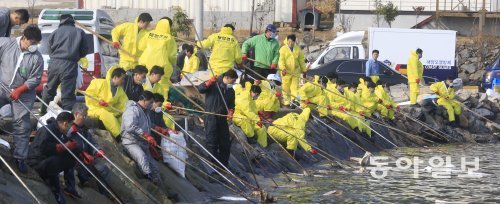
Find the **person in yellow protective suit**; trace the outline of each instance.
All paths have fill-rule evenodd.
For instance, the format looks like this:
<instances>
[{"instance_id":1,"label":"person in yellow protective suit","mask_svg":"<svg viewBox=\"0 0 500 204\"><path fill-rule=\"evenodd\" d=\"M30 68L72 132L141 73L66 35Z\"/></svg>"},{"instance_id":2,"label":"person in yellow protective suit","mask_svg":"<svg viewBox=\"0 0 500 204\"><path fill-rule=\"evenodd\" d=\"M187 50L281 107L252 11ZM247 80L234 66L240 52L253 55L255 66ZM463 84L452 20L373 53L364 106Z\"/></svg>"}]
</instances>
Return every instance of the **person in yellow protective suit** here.
<instances>
[{"instance_id":1,"label":"person in yellow protective suit","mask_svg":"<svg viewBox=\"0 0 500 204\"><path fill-rule=\"evenodd\" d=\"M141 42L139 46L140 49L144 49L143 53L139 59L139 64L144 65L150 70L155 66L159 66L164 68L164 74L162 78L159 82L163 89L167 94L167 95L164 94L165 98L168 98L168 93L171 83L170 79L173 72L173 67L176 63L177 47L174 37L170 33L170 25L168 19L161 19L157 24L155 30L149 32Z\"/></svg>"},{"instance_id":2,"label":"person in yellow protective suit","mask_svg":"<svg viewBox=\"0 0 500 204\"><path fill-rule=\"evenodd\" d=\"M196 55L196 53L193 45L187 45L185 50L186 56L184 60L184 65L182 69L183 72L188 73L192 73L197 72L199 68L200 62L199 58Z\"/></svg>"},{"instance_id":3,"label":"person in yellow protective suit","mask_svg":"<svg viewBox=\"0 0 500 204\"><path fill-rule=\"evenodd\" d=\"M366 80L361 78L360 77L360 82L358 85L356 94L361 98L362 104L365 108L364 112L367 117L371 117L373 113L377 110L377 105L383 101L377 97L374 93L375 84L373 83L369 77Z\"/></svg>"},{"instance_id":4,"label":"person in yellow protective suit","mask_svg":"<svg viewBox=\"0 0 500 204\"><path fill-rule=\"evenodd\" d=\"M349 103L342 93L339 91L343 90L343 84L342 82L338 83L336 74L332 74L328 76L329 81L326 86L326 90L325 92L328 98L329 104L330 105L332 109L330 112L330 114L347 122L351 128L355 129L358 125L358 121L354 118L345 113L346 109L346 104L348 104Z\"/></svg>"},{"instance_id":5,"label":"person in yellow protective suit","mask_svg":"<svg viewBox=\"0 0 500 204\"><path fill-rule=\"evenodd\" d=\"M415 51L411 51L410 54L411 55L408 61L407 66L407 72L408 82L410 94L410 103L411 105L415 105L417 101L417 98L420 92L420 90L419 85L422 79L423 75L423 66L420 60L422 57L423 52L420 48Z\"/></svg>"},{"instance_id":6,"label":"person in yellow protective suit","mask_svg":"<svg viewBox=\"0 0 500 204\"><path fill-rule=\"evenodd\" d=\"M281 93L275 90L276 82L272 81L272 82L267 81L255 80L253 85L260 86L261 92L255 102L257 107L258 113L262 121L268 122L272 122L272 118L274 114L280 110L280 102L279 98L281 97Z\"/></svg>"},{"instance_id":7,"label":"person in yellow protective suit","mask_svg":"<svg viewBox=\"0 0 500 204\"><path fill-rule=\"evenodd\" d=\"M314 82L308 82L301 87L300 86L299 92L301 103L301 107L305 107L307 106L312 107L317 106L318 111L321 117L327 116L330 109L331 111L331 107L329 104L328 98L326 94L325 94L323 90L326 86L328 79L325 77L314 76Z\"/></svg>"},{"instance_id":8,"label":"person in yellow protective suit","mask_svg":"<svg viewBox=\"0 0 500 204\"><path fill-rule=\"evenodd\" d=\"M285 116L274 121L271 126L268 127L268 131L269 136L281 143L286 143L286 148L293 156L293 152L297 149L298 144L302 149L312 154L316 154L317 150L313 149L308 143L305 139L305 128L311 111L310 108L304 108L301 114L295 113L294 112L286 114Z\"/></svg>"},{"instance_id":9,"label":"person in yellow protective suit","mask_svg":"<svg viewBox=\"0 0 500 204\"><path fill-rule=\"evenodd\" d=\"M126 72L124 69L116 67L111 67L107 74L105 79L93 79L86 91L85 101L87 106L89 107L88 114L91 117L97 118L102 121L102 122L111 135L116 138L120 135L121 115L125 108L125 104L128 100L126 94L123 90L122 86L124 82ZM98 102L94 99L100 100Z\"/></svg>"},{"instance_id":10,"label":"person in yellow protective suit","mask_svg":"<svg viewBox=\"0 0 500 204\"><path fill-rule=\"evenodd\" d=\"M279 53L280 53L278 65L281 70L282 87L284 100L283 103L285 105L290 105L290 101L293 101L298 95L300 74L306 72L306 68L304 54L300 48L296 43L296 36L292 34L288 36L284 41L284 45L280 48Z\"/></svg>"},{"instance_id":11,"label":"person in yellow protective suit","mask_svg":"<svg viewBox=\"0 0 500 204\"><path fill-rule=\"evenodd\" d=\"M210 67L215 75L219 76L226 72L234 67L235 63L241 67L241 61L242 63L241 55L242 57L240 45L237 40L233 35L233 31L235 30L234 26L230 24L227 24L223 27L222 27L220 32L211 35L206 39L200 42L198 42L198 46L204 49L211 49L212 53L209 60Z\"/></svg>"},{"instance_id":12,"label":"person in yellow protective suit","mask_svg":"<svg viewBox=\"0 0 500 204\"><path fill-rule=\"evenodd\" d=\"M359 94L356 93L357 87L358 85L354 84L350 84L349 87L344 87L344 95L346 98L348 102L345 108L345 112L346 111L355 116L353 116L357 122L357 127L360 132L364 132L368 134L367 135L371 137L371 128L369 127L369 123L363 118L365 115L366 108L365 108L361 105L363 105L362 100Z\"/></svg>"},{"instance_id":13,"label":"person in yellow protective suit","mask_svg":"<svg viewBox=\"0 0 500 204\"><path fill-rule=\"evenodd\" d=\"M162 67L158 66L153 66L153 68L149 71L149 75L147 75L145 82L143 85L143 89L146 91L149 91L153 93L157 93L163 95L165 99L165 102L168 98L168 94L159 83L162 78L164 74L164 70Z\"/></svg>"},{"instance_id":14,"label":"person in yellow protective suit","mask_svg":"<svg viewBox=\"0 0 500 204\"><path fill-rule=\"evenodd\" d=\"M377 110L381 113L382 117L394 120L394 110L395 108L398 112L400 110L399 106L395 103L389 94L382 85L378 85L375 89L374 92L378 99L379 99L383 102L377 104Z\"/></svg>"},{"instance_id":15,"label":"person in yellow protective suit","mask_svg":"<svg viewBox=\"0 0 500 204\"><path fill-rule=\"evenodd\" d=\"M455 91L453 87L451 86L452 82L452 80L449 76L445 81L435 83L430 86L430 90L434 92L437 96L438 100L437 99L437 104L446 108L448 114L448 118L449 122L454 122L456 119L456 115L460 115L462 111L461 108L460 104L458 101L454 100L455 95Z\"/></svg>"},{"instance_id":16,"label":"person in yellow protective suit","mask_svg":"<svg viewBox=\"0 0 500 204\"><path fill-rule=\"evenodd\" d=\"M255 102L252 98L257 95L257 91L251 93L252 88L252 84L250 82L246 82L244 87L241 86L241 84L235 85L234 89L235 91L235 111L233 117L233 122L242 129L248 138L252 138L257 135L257 140L258 144L265 148L267 145L267 137L266 128L260 120Z\"/></svg>"},{"instance_id":17,"label":"person in yellow protective suit","mask_svg":"<svg viewBox=\"0 0 500 204\"><path fill-rule=\"evenodd\" d=\"M133 69L137 65L138 61L137 61L141 55L143 50L139 49L139 44L143 39L144 36L148 33L147 29L150 23L153 19L149 13L141 13L136 19L134 23L130 22L124 23L117 26L112 30L111 34L112 36L113 46L117 49L121 48L134 56L129 55L120 50L120 61L119 66L126 70Z\"/></svg>"}]
</instances>

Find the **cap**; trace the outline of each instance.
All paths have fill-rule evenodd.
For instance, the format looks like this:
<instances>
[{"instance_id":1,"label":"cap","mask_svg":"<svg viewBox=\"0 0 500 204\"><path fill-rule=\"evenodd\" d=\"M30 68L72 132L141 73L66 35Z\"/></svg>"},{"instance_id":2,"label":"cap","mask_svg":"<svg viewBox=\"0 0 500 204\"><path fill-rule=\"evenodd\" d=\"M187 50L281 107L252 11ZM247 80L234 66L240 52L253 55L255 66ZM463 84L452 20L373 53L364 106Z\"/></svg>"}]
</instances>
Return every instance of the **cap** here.
<instances>
[{"instance_id":1,"label":"cap","mask_svg":"<svg viewBox=\"0 0 500 204\"><path fill-rule=\"evenodd\" d=\"M276 32L277 30L276 26L275 26L272 24L268 24L266 27L266 31Z\"/></svg>"}]
</instances>

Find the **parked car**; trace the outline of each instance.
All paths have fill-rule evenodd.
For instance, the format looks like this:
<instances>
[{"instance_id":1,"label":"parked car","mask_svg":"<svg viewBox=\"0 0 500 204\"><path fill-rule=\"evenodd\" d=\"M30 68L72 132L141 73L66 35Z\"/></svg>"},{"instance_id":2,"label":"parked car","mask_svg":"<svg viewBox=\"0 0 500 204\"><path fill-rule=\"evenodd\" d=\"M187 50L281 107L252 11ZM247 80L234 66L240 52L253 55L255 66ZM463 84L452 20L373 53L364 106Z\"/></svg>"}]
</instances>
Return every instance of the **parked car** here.
<instances>
[{"instance_id":1,"label":"parked car","mask_svg":"<svg viewBox=\"0 0 500 204\"><path fill-rule=\"evenodd\" d=\"M315 69L310 70L305 73L309 76L317 75L322 76L326 76L332 73L336 73L340 79L347 83L355 83L359 82L359 78L365 77L365 67L367 60L359 59L352 59L350 60L335 60L325 64ZM382 62L378 61L380 69L380 81L390 86L401 84L407 84L407 77L404 75L392 69ZM429 77L424 77L424 79L427 84L433 83L437 81L437 79Z\"/></svg>"},{"instance_id":2,"label":"parked car","mask_svg":"<svg viewBox=\"0 0 500 204\"><path fill-rule=\"evenodd\" d=\"M490 66L485 69L483 76L480 82L480 89L483 93L484 92L488 89L492 89L500 93L500 86L499 84L495 84L492 82L496 81L500 81L500 58L499 56Z\"/></svg>"},{"instance_id":3,"label":"parked car","mask_svg":"<svg viewBox=\"0 0 500 204\"><path fill-rule=\"evenodd\" d=\"M42 40L39 45L38 49L42 54L44 61L44 70L40 84L36 89L37 93L41 93L47 81L47 68L50 63L48 43L48 40L51 33L58 28L60 15L65 14L71 14L78 22L95 31L107 39L111 40L111 31L115 25L108 14L101 10L69 9L43 9L39 16L38 25L42 32ZM85 30L85 41L89 49L86 57L88 61L87 73L82 70L84 84L80 89L85 91L93 77L100 78L104 77L109 67L119 62L118 51L113 46L108 44L94 35Z\"/></svg>"}]
</instances>

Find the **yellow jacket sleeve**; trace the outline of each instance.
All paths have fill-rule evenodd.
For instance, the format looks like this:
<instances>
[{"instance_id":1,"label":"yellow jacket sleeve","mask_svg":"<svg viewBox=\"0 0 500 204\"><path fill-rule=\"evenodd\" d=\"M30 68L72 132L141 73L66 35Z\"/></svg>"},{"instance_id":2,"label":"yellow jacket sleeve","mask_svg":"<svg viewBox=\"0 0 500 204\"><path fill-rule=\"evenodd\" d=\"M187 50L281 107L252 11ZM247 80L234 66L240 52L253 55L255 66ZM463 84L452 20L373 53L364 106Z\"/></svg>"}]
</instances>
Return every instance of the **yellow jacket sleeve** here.
<instances>
[{"instance_id":1,"label":"yellow jacket sleeve","mask_svg":"<svg viewBox=\"0 0 500 204\"><path fill-rule=\"evenodd\" d=\"M167 52L169 56L168 55L169 62L170 60L171 65L174 69L175 70L176 63L177 57L177 45L175 40L172 35L172 37L167 43L167 48L165 48L169 51Z\"/></svg>"},{"instance_id":2,"label":"yellow jacket sleeve","mask_svg":"<svg viewBox=\"0 0 500 204\"><path fill-rule=\"evenodd\" d=\"M214 45L215 39L217 34L213 34L211 35L206 39L201 41L201 43L199 42L196 44L200 47L204 49L212 49L213 45Z\"/></svg>"},{"instance_id":3,"label":"yellow jacket sleeve","mask_svg":"<svg viewBox=\"0 0 500 204\"><path fill-rule=\"evenodd\" d=\"M279 55L278 67L282 70L287 70L286 61L286 50L284 49L288 49L286 45L285 45L281 47L279 51L280 57Z\"/></svg>"},{"instance_id":4,"label":"yellow jacket sleeve","mask_svg":"<svg viewBox=\"0 0 500 204\"><path fill-rule=\"evenodd\" d=\"M315 87L314 86L316 85L314 85L309 82L307 83L299 89L300 100L303 100L310 99L309 93L313 92Z\"/></svg>"},{"instance_id":5,"label":"yellow jacket sleeve","mask_svg":"<svg viewBox=\"0 0 500 204\"><path fill-rule=\"evenodd\" d=\"M241 57L242 55L240 46L238 42L235 42L234 46L233 50L234 49L235 56L234 54L235 62L236 64L240 64L242 63L242 59Z\"/></svg>"},{"instance_id":6,"label":"yellow jacket sleeve","mask_svg":"<svg viewBox=\"0 0 500 204\"><path fill-rule=\"evenodd\" d=\"M119 42L121 38L128 28L127 29L128 25L127 23L124 23L117 26L114 29L113 28L111 33L112 37L112 41L115 42Z\"/></svg>"},{"instance_id":7,"label":"yellow jacket sleeve","mask_svg":"<svg viewBox=\"0 0 500 204\"><path fill-rule=\"evenodd\" d=\"M99 100L99 94L98 94L102 88L103 83L105 79L93 79L89 85L85 92L86 93L85 100L86 105L90 108L95 108L99 107L98 101L96 101L96 99ZM93 96L94 98L94 99L92 98Z\"/></svg>"}]
</instances>

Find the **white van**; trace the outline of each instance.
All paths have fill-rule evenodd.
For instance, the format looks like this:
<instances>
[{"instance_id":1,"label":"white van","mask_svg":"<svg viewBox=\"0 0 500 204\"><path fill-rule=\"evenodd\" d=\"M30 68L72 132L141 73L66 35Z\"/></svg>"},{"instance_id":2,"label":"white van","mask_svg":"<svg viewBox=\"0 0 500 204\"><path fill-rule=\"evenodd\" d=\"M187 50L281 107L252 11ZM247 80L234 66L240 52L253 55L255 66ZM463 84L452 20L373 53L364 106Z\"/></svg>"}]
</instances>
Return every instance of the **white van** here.
<instances>
[{"instance_id":1,"label":"white van","mask_svg":"<svg viewBox=\"0 0 500 204\"><path fill-rule=\"evenodd\" d=\"M71 14L75 19L75 20L108 39L111 40L111 30L116 26L108 14L101 10L69 9L45 9L41 11L38 20L38 26L41 30L42 34L42 40L38 49L41 53L44 59L44 72L40 86L36 89L38 93L40 93L47 81L47 69L50 62L48 51L48 40L51 33L58 28L60 15L67 14ZM111 45L98 38L98 37L84 30L86 34L85 36L85 40L89 49L86 57L89 63L87 71L95 77L100 78L105 77L106 72L109 67L119 62L118 51ZM87 88L93 77L84 72L83 75L84 82L81 88L83 91Z\"/></svg>"}]
</instances>

